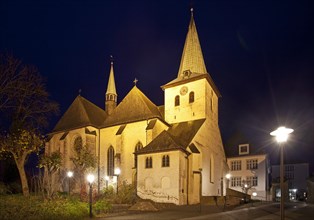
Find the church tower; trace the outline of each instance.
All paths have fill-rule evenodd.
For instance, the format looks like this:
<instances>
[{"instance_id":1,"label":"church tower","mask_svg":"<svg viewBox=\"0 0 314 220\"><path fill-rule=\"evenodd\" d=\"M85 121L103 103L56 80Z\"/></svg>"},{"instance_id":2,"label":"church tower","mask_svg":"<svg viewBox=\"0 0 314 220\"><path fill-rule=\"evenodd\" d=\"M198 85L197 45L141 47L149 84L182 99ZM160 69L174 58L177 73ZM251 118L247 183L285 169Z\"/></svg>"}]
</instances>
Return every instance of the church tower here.
<instances>
[{"instance_id":1,"label":"church tower","mask_svg":"<svg viewBox=\"0 0 314 220\"><path fill-rule=\"evenodd\" d=\"M168 123L179 123L179 122L195 120L205 118L210 118L218 123L218 98L220 94L212 79L207 71L202 52L194 19L193 10L191 8L191 18L184 46L177 78L168 83L162 87L165 92L165 118Z\"/></svg>"},{"instance_id":2,"label":"church tower","mask_svg":"<svg viewBox=\"0 0 314 220\"><path fill-rule=\"evenodd\" d=\"M113 65L113 61L111 61L111 64L109 77L106 94L105 97L105 111L106 111L108 115L110 115L117 105L117 96L115 84L114 73Z\"/></svg>"}]
</instances>

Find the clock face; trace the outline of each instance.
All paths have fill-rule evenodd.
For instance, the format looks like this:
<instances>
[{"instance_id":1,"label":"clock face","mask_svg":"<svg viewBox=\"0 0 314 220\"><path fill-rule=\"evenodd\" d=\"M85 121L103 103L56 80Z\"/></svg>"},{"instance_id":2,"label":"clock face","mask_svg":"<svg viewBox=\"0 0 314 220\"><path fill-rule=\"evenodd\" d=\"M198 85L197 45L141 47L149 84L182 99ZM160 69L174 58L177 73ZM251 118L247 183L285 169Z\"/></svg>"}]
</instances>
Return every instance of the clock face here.
<instances>
[{"instance_id":1,"label":"clock face","mask_svg":"<svg viewBox=\"0 0 314 220\"><path fill-rule=\"evenodd\" d=\"M188 87L184 86L180 89L180 94L183 95L185 95L188 91Z\"/></svg>"}]
</instances>

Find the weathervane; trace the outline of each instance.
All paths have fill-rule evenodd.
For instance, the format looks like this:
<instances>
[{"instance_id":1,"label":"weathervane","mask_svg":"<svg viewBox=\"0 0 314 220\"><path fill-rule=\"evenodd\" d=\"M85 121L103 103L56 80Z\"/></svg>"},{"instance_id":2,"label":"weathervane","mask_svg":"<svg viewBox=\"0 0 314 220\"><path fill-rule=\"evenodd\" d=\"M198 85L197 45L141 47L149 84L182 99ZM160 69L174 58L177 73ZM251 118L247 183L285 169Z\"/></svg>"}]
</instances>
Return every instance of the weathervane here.
<instances>
[{"instance_id":1,"label":"weathervane","mask_svg":"<svg viewBox=\"0 0 314 220\"><path fill-rule=\"evenodd\" d=\"M112 65L114 60L113 55L112 54L111 56L110 54L110 59Z\"/></svg>"},{"instance_id":2,"label":"weathervane","mask_svg":"<svg viewBox=\"0 0 314 220\"><path fill-rule=\"evenodd\" d=\"M78 93L79 91L79 96L81 96L82 89L79 89Z\"/></svg>"},{"instance_id":3,"label":"weathervane","mask_svg":"<svg viewBox=\"0 0 314 220\"><path fill-rule=\"evenodd\" d=\"M133 80L135 87L138 81L136 77L134 80L134 82Z\"/></svg>"}]
</instances>

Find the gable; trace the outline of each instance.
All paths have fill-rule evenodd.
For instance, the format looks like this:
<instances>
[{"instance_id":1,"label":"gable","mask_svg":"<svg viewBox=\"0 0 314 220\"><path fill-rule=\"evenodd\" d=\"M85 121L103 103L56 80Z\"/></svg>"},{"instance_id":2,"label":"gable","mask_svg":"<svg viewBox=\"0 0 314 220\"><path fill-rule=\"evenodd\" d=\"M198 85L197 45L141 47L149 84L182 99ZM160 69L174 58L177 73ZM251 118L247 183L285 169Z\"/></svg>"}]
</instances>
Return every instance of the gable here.
<instances>
[{"instance_id":1,"label":"gable","mask_svg":"<svg viewBox=\"0 0 314 220\"><path fill-rule=\"evenodd\" d=\"M56 125L52 132L55 132L69 130L81 127L90 126L99 127L103 122L107 116L106 112L86 99L79 95L76 98L61 118Z\"/></svg>"},{"instance_id":2,"label":"gable","mask_svg":"<svg viewBox=\"0 0 314 220\"><path fill-rule=\"evenodd\" d=\"M135 86L134 86L130 92L126 96L114 110L110 116L104 121L103 127L107 127L115 125L125 124L138 121L150 119L154 118L158 118L163 119L157 106L150 100Z\"/></svg>"},{"instance_id":3,"label":"gable","mask_svg":"<svg viewBox=\"0 0 314 220\"><path fill-rule=\"evenodd\" d=\"M180 150L189 154L187 150L186 150L189 145L195 136L202 125L206 119L197 120L173 124L167 131L164 131L160 134L145 147L136 153L139 154L143 154L148 153L165 151L174 150ZM193 148L193 150L198 151L196 147L196 149Z\"/></svg>"}]
</instances>

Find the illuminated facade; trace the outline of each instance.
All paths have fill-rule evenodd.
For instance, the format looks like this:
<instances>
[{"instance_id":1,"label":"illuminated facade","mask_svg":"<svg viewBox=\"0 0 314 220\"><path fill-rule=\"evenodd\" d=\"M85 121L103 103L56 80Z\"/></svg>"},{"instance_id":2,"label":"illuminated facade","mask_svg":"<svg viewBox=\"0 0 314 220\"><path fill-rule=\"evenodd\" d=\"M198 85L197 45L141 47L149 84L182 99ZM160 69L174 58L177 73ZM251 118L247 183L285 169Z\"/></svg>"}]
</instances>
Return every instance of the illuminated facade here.
<instances>
[{"instance_id":1,"label":"illuminated facade","mask_svg":"<svg viewBox=\"0 0 314 220\"><path fill-rule=\"evenodd\" d=\"M255 199L262 200L270 200L269 195L268 197L269 185L270 163L267 154L254 154L250 153L250 144L239 144L238 147L238 156L233 156L227 158L228 165L230 169L229 174L230 172L229 188L240 192L247 193L251 196L254 191L256 194Z\"/></svg>"},{"instance_id":2,"label":"illuminated facade","mask_svg":"<svg viewBox=\"0 0 314 220\"><path fill-rule=\"evenodd\" d=\"M59 121L50 135L50 139L46 147L47 153L57 150L61 150L64 160L63 170L73 169L73 165L70 159L73 154L73 146L76 140L81 140L83 145L87 145L99 160L97 171L99 188L105 187L104 180L105 176L109 176L109 183L114 180L114 168L119 167L121 171L119 182L125 181L136 186L138 196L158 202L163 202L179 204L195 204L200 202L200 196L213 196L222 195L223 190L221 182L227 171L227 164L218 124L218 100L220 94L206 68L193 16L192 13L177 77L170 82L162 86L164 93L164 106L157 106L146 97L136 85L130 91L118 105L117 100L113 63L111 65L105 101L105 110L103 110L79 95Z\"/></svg>"}]
</instances>

